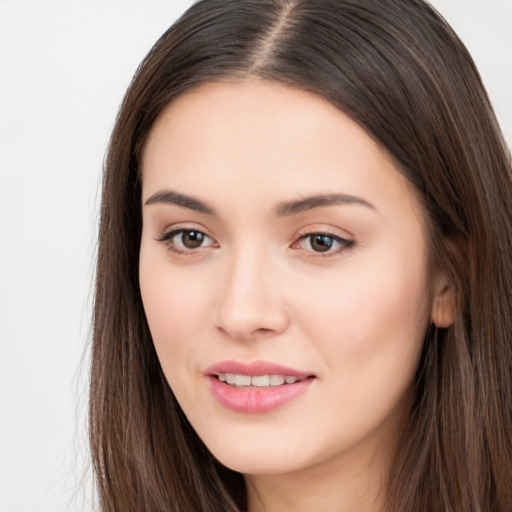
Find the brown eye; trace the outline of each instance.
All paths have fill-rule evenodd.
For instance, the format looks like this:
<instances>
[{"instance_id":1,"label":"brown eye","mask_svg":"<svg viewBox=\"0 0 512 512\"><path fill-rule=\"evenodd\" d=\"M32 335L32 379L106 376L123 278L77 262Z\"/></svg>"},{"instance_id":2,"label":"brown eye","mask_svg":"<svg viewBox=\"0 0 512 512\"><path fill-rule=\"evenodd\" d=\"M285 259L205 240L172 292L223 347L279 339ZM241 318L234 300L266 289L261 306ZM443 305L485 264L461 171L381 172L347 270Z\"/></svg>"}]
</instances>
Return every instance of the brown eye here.
<instances>
[{"instance_id":1,"label":"brown eye","mask_svg":"<svg viewBox=\"0 0 512 512\"><path fill-rule=\"evenodd\" d=\"M170 251L179 254L193 253L197 250L209 247L218 247L218 245L213 239L203 232L195 229L177 229L163 234L158 238L156 240L165 244Z\"/></svg>"},{"instance_id":2,"label":"brown eye","mask_svg":"<svg viewBox=\"0 0 512 512\"><path fill-rule=\"evenodd\" d=\"M332 237L325 235L320 234L310 235L310 244L312 249L316 252L326 252L330 250L333 246L335 241Z\"/></svg>"},{"instance_id":3,"label":"brown eye","mask_svg":"<svg viewBox=\"0 0 512 512\"><path fill-rule=\"evenodd\" d=\"M347 249L351 248L355 243L355 242L330 233L308 233L310 234L303 235L293 247L296 248L303 249L312 253L330 255L334 255L342 252Z\"/></svg>"},{"instance_id":4,"label":"brown eye","mask_svg":"<svg viewBox=\"0 0 512 512\"><path fill-rule=\"evenodd\" d=\"M203 243L205 239L204 233L197 231L189 230L191 231L183 231L181 235L181 242L184 247L188 249L195 249L200 247Z\"/></svg>"}]
</instances>

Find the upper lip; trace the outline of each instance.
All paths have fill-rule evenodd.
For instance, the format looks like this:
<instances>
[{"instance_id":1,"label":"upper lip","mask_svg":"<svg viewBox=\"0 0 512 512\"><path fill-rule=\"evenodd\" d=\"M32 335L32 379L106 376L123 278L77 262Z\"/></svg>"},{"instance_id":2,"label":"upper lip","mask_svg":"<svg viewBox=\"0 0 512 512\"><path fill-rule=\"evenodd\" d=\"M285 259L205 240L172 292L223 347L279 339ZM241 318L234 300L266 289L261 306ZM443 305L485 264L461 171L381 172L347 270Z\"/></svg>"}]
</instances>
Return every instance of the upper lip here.
<instances>
[{"instance_id":1,"label":"upper lip","mask_svg":"<svg viewBox=\"0 0 512 512\"><path fill-rule=\"evenodd\" d=\"M273 375L277 375L292 376L301 379L313 376L315 375L311 372L303 371L295 369L271 362L258 360L249 362L234 360L230 360L217 363L207 368L204 375L217 375L220 373L228 373L245 375L250 376Z\"/></svg>"}]
</instances>

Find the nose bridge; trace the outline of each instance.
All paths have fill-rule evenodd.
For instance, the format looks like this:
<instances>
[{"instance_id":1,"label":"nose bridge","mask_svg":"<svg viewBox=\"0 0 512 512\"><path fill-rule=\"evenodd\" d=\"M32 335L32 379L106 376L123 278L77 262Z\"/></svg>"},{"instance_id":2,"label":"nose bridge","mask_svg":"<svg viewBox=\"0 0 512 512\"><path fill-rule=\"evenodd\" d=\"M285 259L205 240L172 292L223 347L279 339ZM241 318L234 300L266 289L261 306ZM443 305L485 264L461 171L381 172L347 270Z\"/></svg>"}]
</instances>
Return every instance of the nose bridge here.
<instances>
[{"instance_id":1,"label":"nose bridge","mask_svg":"<svg viewBox=\"0 0 512 512\"><path fill-rule=\"evenodd\" d=\"M286 328L288 321L278 284L273 278L275 274L271 257L263 247L250 244L243 244L235 249L225 263L224 280L222 284L218 307L218 326L232 337L238 339L246 339L256 336L276 334L281 332Z\"/></svg>"}]
</instances>

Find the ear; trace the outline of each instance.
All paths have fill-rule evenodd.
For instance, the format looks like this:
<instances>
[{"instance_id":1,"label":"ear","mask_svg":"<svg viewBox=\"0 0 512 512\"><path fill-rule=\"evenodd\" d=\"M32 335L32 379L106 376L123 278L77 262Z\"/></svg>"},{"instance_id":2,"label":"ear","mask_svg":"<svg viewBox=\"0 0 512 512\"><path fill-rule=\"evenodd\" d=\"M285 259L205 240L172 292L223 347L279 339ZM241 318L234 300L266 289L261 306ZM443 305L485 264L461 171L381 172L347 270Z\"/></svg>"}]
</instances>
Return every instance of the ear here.
<instances>
[{"instance_id":1,"label":"ear","mask_svg":"<svg viewBox=\"0 0 512 512\"><path fill-rule=\"evenodd\" d=\"M440 282L433 299L431 316L431 320L437 328L446 328L452 325L455 315L455 296L452 285L445 280L440 280Z\"/></svg>"}]
</instances>

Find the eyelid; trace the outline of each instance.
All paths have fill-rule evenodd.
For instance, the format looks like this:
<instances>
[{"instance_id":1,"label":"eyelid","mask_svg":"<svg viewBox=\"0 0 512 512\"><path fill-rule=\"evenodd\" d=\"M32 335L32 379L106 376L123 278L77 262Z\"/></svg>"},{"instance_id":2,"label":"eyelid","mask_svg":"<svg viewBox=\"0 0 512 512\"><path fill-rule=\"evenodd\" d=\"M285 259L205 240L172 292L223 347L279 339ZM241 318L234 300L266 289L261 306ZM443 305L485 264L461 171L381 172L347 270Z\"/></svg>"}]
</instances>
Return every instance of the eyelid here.
<instances>
[{"instance_id":1,"label":"eyelid","mask_svg":"<svg viewBox=\"0 0 512 512\"><path fill-rule=\"evenodd\" d=\"M180 222L174 224L168 225L160 231L155 238L156 241L164 241L170 237L174 233L185 231L196 231L201 233L207 236L212 239L215 237L204 227L193 222Z\"/></svg>"},{"instance_id":2,"label":"eyelid","mask_svg":"<svg viewBox=\"0 0 512 512\"><path fill-rule=\"evenodd\" d=\"M354 240L354 235L349 231L336 226L337 225L332 225L328 222L313 222L308 224L297 230L295 237L297 239L304 235L319 234L323 234L329 236L338 237L347 240Z\"/></svg>"}]
</instances>

